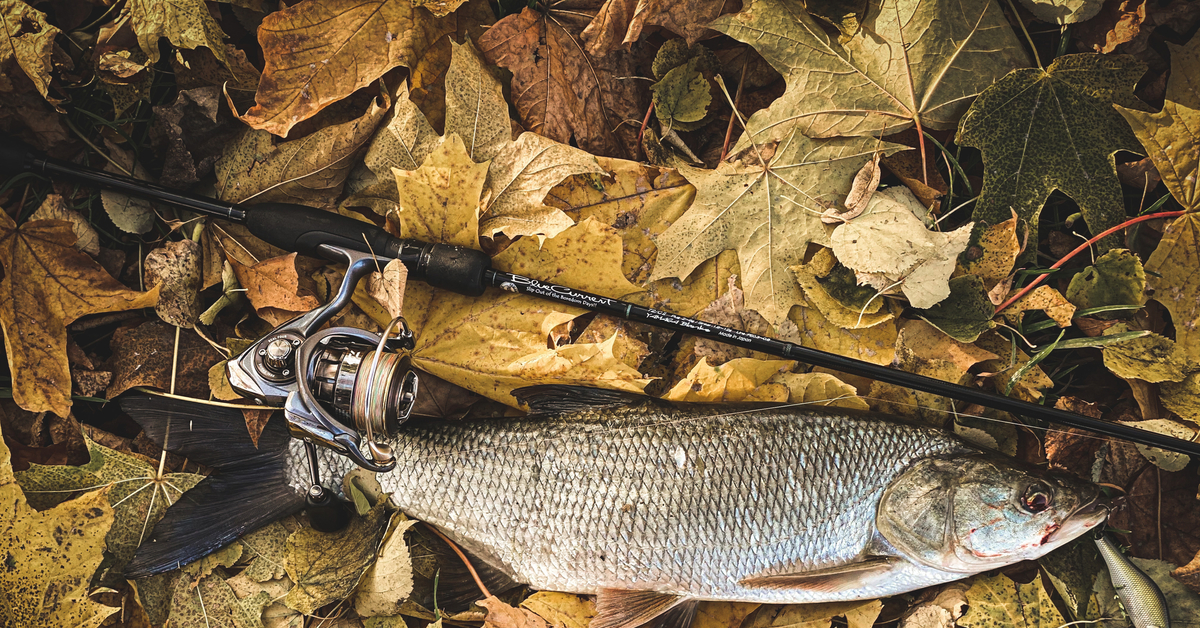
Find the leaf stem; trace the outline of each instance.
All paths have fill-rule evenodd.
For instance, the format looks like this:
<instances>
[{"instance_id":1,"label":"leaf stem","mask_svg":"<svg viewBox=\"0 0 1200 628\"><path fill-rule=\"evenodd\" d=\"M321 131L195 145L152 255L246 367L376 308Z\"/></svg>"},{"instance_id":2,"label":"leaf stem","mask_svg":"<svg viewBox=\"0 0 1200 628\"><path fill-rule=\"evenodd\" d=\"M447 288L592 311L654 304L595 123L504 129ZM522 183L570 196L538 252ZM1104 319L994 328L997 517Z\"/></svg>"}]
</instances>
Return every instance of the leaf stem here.
<instances>
[{"instance_id":1,"label":"leaf stem","mask_svg":"<svg viewBox=\"0 0 1200 628\"><path fill-rule=\"evenodd\" d=\"M724 161L727 156L735 121L737 117L736 112L732 112L729 121L719 162ZM735 110L742 94L747 67L749 59L749 52L747 49L747 54L743 64L738 86L733 102L731 106Z\"/></svg>"},{"instance_id":2,"label":"leaf stem","mask_svg":"<svg viewBox=\"0 0 1200 628\"><path fill-rule=\"evenodd\" d=\"M1111 234L1138 223L1157 218L1171 218L1181 216L1187 212L1183 211L1171 211L1144 215L1132 218L1118 225L1104 231L1090 238L1050 267L1051 270L1058 269L1073 257L1079 253L1090 248L1090 246ZM1049 273L1039 275L1029 284L998 306L994 312L999 313L1039 285Z\"/></svg>"}]
</instances>

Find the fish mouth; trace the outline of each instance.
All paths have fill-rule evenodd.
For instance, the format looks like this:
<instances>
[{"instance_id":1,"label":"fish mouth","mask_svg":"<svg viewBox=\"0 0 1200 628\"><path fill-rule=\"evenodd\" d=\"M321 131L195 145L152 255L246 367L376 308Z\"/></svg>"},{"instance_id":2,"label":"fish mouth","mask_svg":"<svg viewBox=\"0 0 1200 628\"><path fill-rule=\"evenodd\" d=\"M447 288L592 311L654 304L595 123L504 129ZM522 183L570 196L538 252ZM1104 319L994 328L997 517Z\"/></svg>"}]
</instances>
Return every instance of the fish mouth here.
<instances>
[{"instance_id":1,"label":"fish mouth","mask_svg":"<svg viewBox=\"0 0 1200 628\"><path fill-rule=\"evenodd\" d=\"M1044 544L1055 544L1064 543L1073 539L1104 522L1110 514L1110 504L1106 499L1102 499L1098 490L1096 495L1088 502L1077 509L1064 519L1062 525L1044 539Z\"/></svg>"}]
</instances>

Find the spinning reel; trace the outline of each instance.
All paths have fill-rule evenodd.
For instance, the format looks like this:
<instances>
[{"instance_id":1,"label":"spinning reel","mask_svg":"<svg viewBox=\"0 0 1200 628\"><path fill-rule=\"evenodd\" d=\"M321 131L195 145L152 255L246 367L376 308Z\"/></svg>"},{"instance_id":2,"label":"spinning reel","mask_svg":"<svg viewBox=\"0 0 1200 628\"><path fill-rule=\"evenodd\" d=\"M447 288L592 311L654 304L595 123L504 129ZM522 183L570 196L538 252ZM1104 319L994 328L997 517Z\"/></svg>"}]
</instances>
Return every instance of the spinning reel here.
<instances>
[{"instance_id":1,"label":"spinning reel","mask_svg":"<svg viewBox=\"0 0 1200 628\"><path fill-rule=\"evenodd\" d=\"M329 504L328 491L320 483L315 446L322 446L340 453L371 472L389 472L396 466L395 458L384 438L409 417L416 399L418 376L410 367L408 353L414 346L413 334L399 316L380 335L347 326L318 330L349 303L357 283L377 268L377 257L330 245L320 245L322 255L329 259L344 259L349 266L335 297L328 303L282 324L225 364L233 389L270 407L282 408L292 435L304 441L308 452L311 480L308 496L309 506Z\"/></svg>"}]
</instances>

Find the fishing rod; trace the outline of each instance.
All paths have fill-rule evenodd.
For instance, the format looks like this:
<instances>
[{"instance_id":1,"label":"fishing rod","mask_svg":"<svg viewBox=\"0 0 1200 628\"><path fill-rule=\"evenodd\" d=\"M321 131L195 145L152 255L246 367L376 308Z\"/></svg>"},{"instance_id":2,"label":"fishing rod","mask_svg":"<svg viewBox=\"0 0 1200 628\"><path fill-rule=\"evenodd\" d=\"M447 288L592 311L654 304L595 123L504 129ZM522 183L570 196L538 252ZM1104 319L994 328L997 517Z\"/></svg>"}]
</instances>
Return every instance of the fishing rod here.
<instances>
[{"instance_id":1,"label":"fishing rod","mask_svg":"<svg viewBox=\"0 0 1200 628\"><path fill-rule=\"evenodd\" d=\"M171 204L199 213L244 225L251 234L281 249L349 264L346 281L330 306L316 310L290 329L279 328L247 352L240 375L231 367L231 381L238 389L263 392L258 398L283 402L281 391L271 389L271 378L253 377L253 369L280 377L295 352L284 345L296 346L336 313L333 304L349 302L346 287L352 275L357 279L372 270L374 261L398 260L406 265L410 278L466 296L479 297L491 286L576 307L830 369L855 373L875 380L916 390L1191 456L1200 456L1200 443L1120 424L1109 422L843 356L511 273L494 269L487 253L469 248L397 238L380 227L331 212L296 204L272 203L245 205L224 202L43 156L17 140L0 133L0 172L25 173L59 178ZM328 417L310 417L324 444L345 450L353 433ZM387 460L386 452L378 451L376 459L354 448L349 455L369 468L383 470L386 465L371 465L371 460ZM400 396L416 394L413 386L387 392L394 405ZM363 332L361 343L379 342L382 354L383 337ZM301 405L313 405L312 393L300 385ZM376 376L375 362L370 377ZM389 421L398 413L391 411Z\"/></svg>"}]
</instances>

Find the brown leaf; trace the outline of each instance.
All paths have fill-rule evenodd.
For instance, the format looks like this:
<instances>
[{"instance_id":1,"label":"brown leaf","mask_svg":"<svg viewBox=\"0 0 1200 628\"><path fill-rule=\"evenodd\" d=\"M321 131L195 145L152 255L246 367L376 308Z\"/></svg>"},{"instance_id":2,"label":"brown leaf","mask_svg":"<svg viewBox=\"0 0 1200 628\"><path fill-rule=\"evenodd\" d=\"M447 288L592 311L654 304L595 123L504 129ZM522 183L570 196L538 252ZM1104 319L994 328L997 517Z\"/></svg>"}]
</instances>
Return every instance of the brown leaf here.
<instances>
[{"instance_id":1,"label":"brown leaf","mask_svg":"<svg viewBox=\"0 0 1200 628\"><path fill-rule=\"evenodd\" d=\"M476 603L488 611L484 624L484 628L548 628L548 624L542 618L530 611L522 608L515 608L492 596Z\"/></svg>"},{"instance_id":2,"label":"brown leaf","mask_svg":"<svg viewBox=\"0 0 1200 628\"><path fill-rule=\"evenodd\" d=\"M62 220L69 221L77 238L74 247L94 257L100 252L99 236L95 230L80 213L67 207L61 195L55 194L49 194L35 212L30 216L29 220Z\"/></svg>"},{"instance_id":3,"label":"brown leaf","mask_svg":"<svg viewBox=\"0 0 1200 628\"><path fill-rule=\"evenodd\" d=\"M112 339L113 356L112 360L113 380L105 395L111 399L136 386L147 386L185 396L205 399L209 397L208 370L223 357L196 333L180 331L178 335L178 355L176 360L176 328L160 321L150 321L133 328L118 329Z\"/></svg>"},{"instance_id":4,"label":"brown leaf","mask_svg":"<svg viewBox=\"0 0 1200 628\"><path fill-rule=\"evenodd\" d=\"M151 133L152 142L162 161L163 172L160 183L172 187L186 187L207 176L222 153L225 145L241 133L243 127L228 114L218 116L221 94L220 87L208 86L180 91L173 104L155 107Z\"/></svg>"},{"instance_id":5,"label":"brown leaf","mask_svg":"<svg viewBox=\"0 0 1200 628\"><path fill-rule=\"evenodd\" d=\"M1129 536L1135 556L1163 560L1178 565L1187 564L1200 550L1200 529L1194 523L1200 520L1200 501L1196 498L1200 476L1187 470L1173 473L1162 471L1145 460L1133 445L1120 444L1115 446L1112 456L1121 455L1131 460L1126 466L1136 473L1131 477L1105 478L1128 488L1126 507L1118 509L1109 517L1109 524L1114 527L1133 531Z\"/></svg>"},{"instance_id":6,"label":"brown leaf","mask_svg":"<svg viewBox=\"0 0 1200 628\"><path fill-rule=\"evenodd\" d=\"M930 159L926 159L924 174L922 170L922 159L919 151L905 151L884 156L881 160L882 164L905 185L912 191L924 207L931 208L936 211L940 204L940 200L949 192L949 186L941 174L934 166L934 162Z\"/></svg>"},{"instance_id":7,"label":"brown leaf","mask_svg":"<svg viewBox=\"0 0 1200 628\"><path fill-rule=\"evenodd\" d=\"M55 38L61 31L46 21L46 15L23 2L13 1L0 5L0 21L4 28L4 34L0 42L0 68L4 69L0 77L0 93L10 93L16 91L26 91L12 84L19 72L29 79L40 94L53 104L59 102L49 95L51 60Z\"/></svg>"},{"instance_id":8,"label":"brown leaf","mask_svg":"<svg viewBox=\"0 0 1200 628\"><path fill-rule=\"evenodd\" d=\"M1194 592L1200 593L1200 552L1187 564L1180 567L1170 574Z\"/></svg>"},{"instance_id":9,"label":"brown leaf","mask_svg":"<svg viewBox=\"0 0 1200 628\"><path fill-rule=\"evenodd\" d=\"M246 290L245 294L260 316L273 325L279 324L302 312L310 310L321 304L312 291L302 286L296 265L297 253L286 255L265 260L252 266L247 266L231 257L230 262L241 286Z\"/></svg>"},{"instance_id":10,"label":"brown leaf","mask_svg":"<svg viewBox=\"0 0 1200 628\"><path fill-rule=\"evenodd\" d=\"M1146 0L1106 0L1099 13L1094 18L1073 27L1073 36L1081 45L1098 53L1112 53L1119 45L1129 42L1139 35L1142 25L1146 18Z\"/></svg>"},{"instance_id":11,"label":"brown leaf","mask_svg":"<svg viewBox=\"0 0 1200 628\"><path fill-rule=\"evenodd\" d=\"M199 313L199 295L201 279L201 243L191 240L168 242L165 247L152 251L144 261L146 286L153 287L161 286L159 302L154 310L167 323L189 329L193 327Z\"/></svg>"},{"instance_id":12,"label":"brown leaf","mask_svg":"<svg viewBox=\"0 0 1200 628\"><path fill-rule=\"evenodd\" d=\"M452 31L451 22L440 20L408 0L306 0L266 16L258 30L258 38L264 54L265 64L254 106L240 118L252 127L283 137L297 124L361 88L373 83L391 69L398 66L412 67L425 50L445 34Z\"/></svg>"},{"instance_id":13,"label":"brown leaf","mask_svg":"<svg viewBox=\"0 0 1200 628\"><path fill-rule=\"evenodd\" d=\"M0 261L6 273L0 288L0 322L3 326L8 363L12 373L21 373L13 382L13 397L21 407L33 411L50 411L65 417L71 405L69 368L66 353L66 325L87 314L150 307L158 301L158 289L142 293L127 289L109 275L91 258L74 248L76 237L69 222L53 220L28 221L19 227L5 213L0 219Z\"/></svg>"},{"instance_id":14,"label":"brown leaf","mask_svg":"<svg viewBox=\"0 0 1200 628\"><path fill-rule=\"evenodd\" d=\"M500 20L479 39L479 46L488 61L513 71L512 88L513 102L526 129L566 144L574 137L579 147L593 154L626 158L636 155L636 127L626 124L626 120L640 120L645 111L645 94L636 81L625 78L635 76L634 54L611 55L599 60L585 53L580 37L585 22L596 10L598 3L593 0L566 0L541 13L529 8Z\"/></svg>"}]
</instances>

